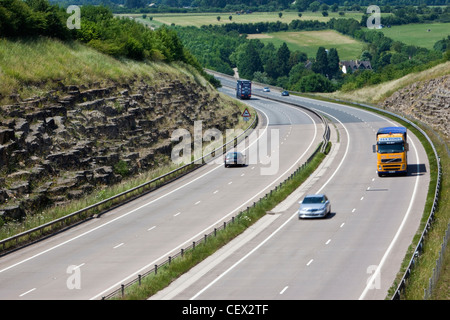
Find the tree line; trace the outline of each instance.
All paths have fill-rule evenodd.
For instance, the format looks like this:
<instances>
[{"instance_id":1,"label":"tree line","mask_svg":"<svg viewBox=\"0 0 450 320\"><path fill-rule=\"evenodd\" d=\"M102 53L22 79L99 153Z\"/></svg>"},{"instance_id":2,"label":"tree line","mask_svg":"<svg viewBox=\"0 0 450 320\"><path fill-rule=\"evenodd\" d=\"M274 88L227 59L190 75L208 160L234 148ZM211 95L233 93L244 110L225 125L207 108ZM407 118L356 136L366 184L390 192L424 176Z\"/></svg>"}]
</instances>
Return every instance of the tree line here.
<instances>
[{"instance_id":1,"label":"tree line","mask_svg":"<svg viewBox=\"0 0 450 320\"><path fill-rule=\"evenodd\" d=\"M310 11L316 11L320 12L327 11L337 12L354 11L364 12L367 6L375 4L380 6L382 12L392 12L397 9L402 7L419 8L430 6L441 6L450 5L450 0L384 0L380 5L372 0L360 0L356 1L348 0L298 0L294 1L282 0L154 0L150 1L142 0L51 0L64 6L73 5L103 5L109 7L116 13L129 13L132 11L136 13L156 13L175 12L179 13L190 12L234 12L238 11L263 12L274 12L282 10L294 10L299 12Z\"/></svg>"},{"instance_id":2,"label":"tree line","mask_svg":"<svg viewBox=\"0 0 450 320\"><path fill-rule=\"evenodd\" d=\"M399 41L395 41L387 37L380 31L366 29L364 17L360 22L354 19L332 18L328 22L306 21L295 20L288 24L279 22L263 23L250 23L244 24L230 23L219 26L187 27L189 28L174 27L183 43L197 58L201 64L208 68L228 74L233 74L233 68L238 68L240 77L264 83L275 85L290 90L308 92L330 92L338 89L345 90L350 90L395 79L412 72L423 70L444 60L450 59L450 39L443 39L437 42L433 50L411 45L407 45ZM258 39L247 39L247 33L274 32L291 30L324 30L331 29L349 36L365 44L363 51L358 59L370 61L373 70L351 72L347 74L342 73L339 66L339 52L334 48L319 48L315 57L309 57L304 53L297 51L291 52L285 42L278 49L271 43L264 44Z\"/></svg>"}]
</instances>

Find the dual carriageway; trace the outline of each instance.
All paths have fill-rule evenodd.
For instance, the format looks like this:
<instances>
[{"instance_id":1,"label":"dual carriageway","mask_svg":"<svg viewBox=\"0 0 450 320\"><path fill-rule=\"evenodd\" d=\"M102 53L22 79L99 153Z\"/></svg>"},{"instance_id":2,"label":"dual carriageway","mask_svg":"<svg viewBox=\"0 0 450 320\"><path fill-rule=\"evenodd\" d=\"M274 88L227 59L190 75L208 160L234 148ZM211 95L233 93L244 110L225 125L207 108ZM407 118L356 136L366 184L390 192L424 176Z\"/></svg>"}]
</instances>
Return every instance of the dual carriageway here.
<instances>
[{"instance_id":1,"label":"dual carriageway","mask_svg":"<svg viewBox=\"0 0 450 320\"><path fill-rule=\"evenodd\" d=\"M244 143L237 146L251 158L260 160L242 167L224 169L223 163L211 163L157 190L116 208L101 216L0 258L0 299L59 299L96 300L117 289L122 284L151 268L251 204L281 182L309 157L322 140L324 126L315 114L289 104L295 102L321 113L330 121L332 149L321 168L285 202L264 217L241 236L151 299L247 300L334 299L385 299L413 237L417 231L424 207L430 178L426 153L416 136L409 134L410 144L408 175L399 177L377 177L375 156L372 152L376 131L381 127L398 125L391 120L373 113L343 105L295 96L282 97L285 103L264 98L280 98L280 92L275 91L268 93L255 85L253 99L245 101L259 113L258 138L256 145L267 140L266 155L250 155L249 152L261 152ZM332 214L324 220L297 220L298 202L304 194L324 192L332 201ZM234 97L234 80L221 79L224 85L221 91ZM71 271L79 269L80 287L70 287Z\"/></svg>"}]
</instances>

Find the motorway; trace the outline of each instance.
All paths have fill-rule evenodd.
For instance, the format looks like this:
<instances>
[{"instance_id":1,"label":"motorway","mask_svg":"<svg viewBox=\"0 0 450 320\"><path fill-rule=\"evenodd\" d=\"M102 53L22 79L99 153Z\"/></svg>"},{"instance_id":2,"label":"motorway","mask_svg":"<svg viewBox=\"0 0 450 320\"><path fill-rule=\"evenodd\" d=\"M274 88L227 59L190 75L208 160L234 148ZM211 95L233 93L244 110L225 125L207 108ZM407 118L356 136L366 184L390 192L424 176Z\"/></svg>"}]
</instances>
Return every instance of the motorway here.
<instances>
[{"instance_id":1,"label":"motorway","mask_svg":"<svg viewBox=\"0 0 450 320\"><path fill-rule=\"evenodd\" d=\"M260 98L246 102L258 110L260 122L255 135L237 148L247 153L249 161L248 166L233 168L224 168L222 160L208 164L185 176L157 190L99 216L46 239L0 257L0 299L5 300L90 300L99 299L152 268L189 245L252 204L281 182L310 156L322 140L324 126L314 114L291 106ZM234 95L234 91L229 89L228 94Z\"/></svg>"},{"instance_id":2,"label":"motorway","mask_svg":"<svg viewBox=\"0 0 450 320\"><path fill-rule=\"evenodd\" d=\"M150 299L272 300L325 299L385 299L419 224L423 212L429 181L429 164L423 147L415 136L409 132L408 176L378 177L376 171L376 156L371 152L378 127L399 125L387 118L362 110L334 103L323 102L291 95L282 99L297 102L321 112L331 119L334 127L333 146L330 156L334 160L326 165L326 170L318 170L314 181L300 187L291 199L267 216L251 230L237 239ZM296 210L303 194L325 192L333 204L331 217L318 220L297 220ZM280 92L263 93L261 87L253 86L259 96L267 95L280 98ZM223 83L232 86L234 82L223 78Z\"/></svg>"}]
</instances>

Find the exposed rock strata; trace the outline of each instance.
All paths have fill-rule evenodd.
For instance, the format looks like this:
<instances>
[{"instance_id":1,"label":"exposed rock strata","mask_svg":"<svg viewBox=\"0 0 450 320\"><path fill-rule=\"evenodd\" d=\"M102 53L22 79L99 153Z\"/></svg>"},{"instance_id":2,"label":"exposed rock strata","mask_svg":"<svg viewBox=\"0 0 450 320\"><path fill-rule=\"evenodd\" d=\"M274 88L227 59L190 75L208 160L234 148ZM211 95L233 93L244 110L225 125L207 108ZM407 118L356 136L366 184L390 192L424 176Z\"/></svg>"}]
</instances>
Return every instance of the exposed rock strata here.
<instances>
[{"instance_id":1,"label":"exposed rock strata","mask_svg":"<svg viewBox=\"0 0 450 320\"><path fill-rule=\"evenodd\" d=\"M36 97L0 107L0 217L4 220L21 218L48 204L58 204L82 197L86 193L101 185L111 185L121 181L125 173L133 174L150 169L158 162L169 159L173 143L170 139L172 130L183 128L193 131L194 120L204 120L202 127L222 130L234 127L238 120L240 113L237 106L225 109L218 95L194 83L175 80L163 82L155 87L141 81L104 87L62 86L60 90L50 92L43 97ZM120 170L120 163L126 172Z\"/></svg>"},{"instance_id":2,"label":"exposed rock strata","mask_svg":"<svg viewBox=\"0 0 450 320\"><path fill-rule=\"evenodd\" d=\"M396 92L390 97L383 102L383 106L388 109L417 119L431 126L435 129L440 131L448 139L450 139L450 75L413 84Z\"/></svg>"}]
</instances>

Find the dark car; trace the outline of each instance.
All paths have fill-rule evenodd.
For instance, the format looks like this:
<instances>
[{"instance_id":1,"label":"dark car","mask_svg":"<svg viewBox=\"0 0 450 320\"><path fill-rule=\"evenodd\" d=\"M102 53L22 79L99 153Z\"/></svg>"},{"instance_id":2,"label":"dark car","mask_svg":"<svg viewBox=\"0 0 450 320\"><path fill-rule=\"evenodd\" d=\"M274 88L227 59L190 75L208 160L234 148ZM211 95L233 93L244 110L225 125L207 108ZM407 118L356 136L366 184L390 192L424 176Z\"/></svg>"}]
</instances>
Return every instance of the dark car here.
<instances>
[{"instance_id":1,"label":"dark car","mask_svg":"<svg viewBox=\"0 0 450 320\"><path fill-rule=\"evenodd\" d=\"M289 96L289 92L285 90L286 91L282 91L281 94L283 96Z\"/></svg>"},{"instance_id":2,"label":"dark car","mask_svg":"<svg viewBox=\"0 0 450 320\"><path fill-rule=\"evenodd\" d=\"M230 152L226 154L224 161L224 166L226 167L234 165L235 166L243 166L246 164L245 157L241 152Z\"/></svg>"}]
</instances>

